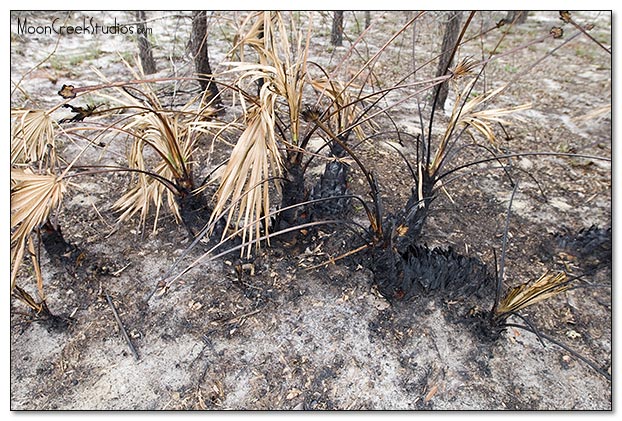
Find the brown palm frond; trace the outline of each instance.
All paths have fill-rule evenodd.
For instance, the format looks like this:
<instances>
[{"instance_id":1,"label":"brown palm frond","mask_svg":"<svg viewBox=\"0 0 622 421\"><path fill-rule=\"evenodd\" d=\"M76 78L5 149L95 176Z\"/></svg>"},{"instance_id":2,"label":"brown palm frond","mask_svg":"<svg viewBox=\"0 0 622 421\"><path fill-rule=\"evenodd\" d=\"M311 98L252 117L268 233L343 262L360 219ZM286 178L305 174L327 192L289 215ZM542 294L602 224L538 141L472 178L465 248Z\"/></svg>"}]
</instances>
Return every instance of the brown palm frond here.
<instances>
[{"instance_id":1,"label":"brown palm frond","mask_svg":"<svg viewBox=\"0 0 622 421\"><path fill-rule=\"evenodd\" d=\"M131 136L132 142L128 155L129 168L141 171L134 178L134 184L112 207L121 212L119 222L125 221L140 213L140 225L144 226L152 206L155 210L153 230L156 231L161 209L165 203L178 222L182 219L176 197L191 192L194 188L192 173L193 156L199 134L210 133L221 125L209 118L208 104L203 104L201 96L194 97L179 110L165 110L151 84L146 83L141 86L140 93L144 100L120 87L114 88L118 95L100 94L104 99L116 103L134 113L120 129ZM137 79L141 77L126 63ZM103 75L96 71L102 80L107 81ZM152 156L149 152L155 152L155 160Z\"/></svg>"},{"instance_id":2,"label":"brown palm frond","mask_svg":"<svg viewBox=\"0 0 622 421\"><path fill-rule=\"evenodd\" d=\"M229 208L227 216L227 225L231 224L237 212L236 225L245 227L242 234L243 241L251 243L253 239L261 237L262 227L267 233L269 224L268 218L270 206L270 198L268 188L268 181L271 176L278 177L282 175L282 164L275 137L275 106L276 96L268 84L264 84L260 92L261 106L253 106L247 113L248 124L246 128L238 140L231 154L229 161L222 174L220 186L217 192L217 201L210 222L220 218L228 204L235 204ZM247 250L247 255L251 252L250 245ZM276 183L277 189L280 184Z\"/></svg>"},{"instance_id":3,"label":"brown palm frond","mask_svg":"<svg viewBox=\"0 0 622 421\"><path fill-rule=\"evenodd\" d=\"M286 27L280 12L252 13L243 26L248 32L238 36L237 49L250 45L260 57L258 63L240 61L225 63L232 67L227 73L239 73L236 84L242 90L250 88L260 81L259 99L248 106L244 95L239 96L245 112L246 127L232 151L227 165L222 174L215 207L211 219L213 221L226 215L228 226L233 222L238 226L242 226L242 240L250 244L261 236L262 228L267 233L269 226L268 216L270 207L269 180L279 178L283 172L282 156L276 140L276 112L285 112L291 139L281 139L283 144L297 146L300 139L300 124L303 90L307 81L307 56L310 39L310 24L306 37L294 28L290 32ZM285 99L286 111L276 105L279 98ZM274 181L275 188L280 192L280 181ZM246 248L248 256L252 250L250 246ZM290 42L290 33L293 34L293 46ZM260 248L260 241L255 245Z\"/></svg>"},{"instance_id":4,"label":"brown palm frond","mask_svg":"<svg viewBox=\"0 0 622 421\"><path fill-rule=\"evenodd\" d=\"M266 54L277 70L274 81L277 92L287 100L292 137L292 143L297 145L300 137L299 127L302 109L303 88L307 80L307 63L312 24L310 19L306 37L304 37L301 31L297 31L293 28L295 47L293 55L286 29L281 14L277 14L278 38L272 32L270 38L271 44L267 45Z\"/></svg>"},{"instance_id":5,"label":"brown palm frond","mask_svg":"<svg viewBox=\"0 0 622 421\"><path fill-rule=\"evenodd\" d=\"M135 116L123 129L132 134L133 140L128 156L128 163L130 168L142 171L149 171L148 156L145 146L149 146L156 154L158 158L150 171L175 185L179 184L191 189L191 159L194 148L189 129L179 124L174 117L155 111ZM142 172L136 176L135 183L112 207L123 212L119 218L120 222L127 220L137 213L141 214L141 226L144 226L152 203L156 209L153 230L157 229L159 213L165 199L169 209L178 222L180 218L179 209L174 197L176 192L172 191L156 177L151 177Z\"/></svg>"},{"instance_id":6,"label":"brown palm frond","mask_svg":"<svg viewBox=\"0 0 622 421\"><path fill-rule=\"evenodd\" d=\"M351 85L347 87L343 83L325 78L311 80L310 84L315 90L329 98L335 106L338 112L332 113L333 124L337 127L339 131L351 126L357 120L356 108L352 105L354 101L347 88L355 88ZM358 139L363 139L365 136L361 125L355 125L354 132Z\"/></svg>"},{"instance_id":7,"label":"brown palm frond","mask_svg":"<svg viewBox=\"0 0 622 421\"><path fill-rule=\"evenodd\" d=\"M131 132L136 140L150 145L176 176L177 179L186 176L185 159L178 144L179 136L175 126L179 121L175 119L176 113L164 111L162 106L151 84L144 83L140 92L144 100L131 93L122 87L113 88L121 95L117 96L102 94L100 96L130 110L136 110L136 113L122 129ZM101 73L96 70L95 71L105 82L109 82ZM134 77L141 77L126 63L127 67L134 72ZM129 161L133 161L132 156Z\"/></svg>"},{"instance_id":8,"label":"brown palm frond","mask_svg":"<svg viewBox=\"0 0 622 421\"><path fill-rule=\"evenodd\" d=\"M306 36L294 27L290 32L287 28L280 12L262 12L251 14L246 20L255 22L248 28L246 33L238 35L239 41L236 45L236 49L240 49L247 45L253 48L259 56L258 63L245 62L242 58L239 62L226 63L235 66L230 72L243 72L239 80L245 79L255 81L270 82L277 93L286 100L287 104L292 136L291 143L297 144L299 137L299 129L300 115L302 111L302 97L307 75L307 63L308 53L312 24L310 20ZM289 37L289 33L293 33L293 47Z\"/></svg>"},{"instance_id":9,"label":"brown palm frond","mask_svg":"<svg viewBox=\"0 0 622 421\"><path fill-rule=\"evenodd\" d=\"M483 110L477 111L479 107L495 98L507 88L506 84L485 94L478 95L467 101L461 109L462 104L462 100L470 90L470 83L458 97L454 105L451 117L451 121L448 127L454 124L472 127L484 135L490 143L495 144L496 139L489 125L490 122L497 122L505 124L511 123L501 117L512 114L524 110L531 108L531 104L527 103L512 107ZM450 132L448 129L444 137L449 137ZM514 116L515 119L521 119L517 116Z\"/></svg>"},{"instance_id":10,"label":"brown palm frond","mask_svg":"<svg viewBox=\"0 0 622 421\"><path fill-rule=\"evenodd\" d=\"M501 318L510 314L547 299L569 289L571 284L567 279L567 274L563 272L553 273L547 272L536 281L532 283L528 282L511 289L499 303L495 310L496 317Z\"/></svg>"},{"instance_id":11,"label":"brown palm frond","mask_svg":"<svg viewBox=\"0 0 622 421\"><path fill-rule=\"evenodd\" d=\"M451 136L457 127L464 126L474 129L485 137L487 141L496 146L497 140L490 124L496 122L504 124L511 124L502 117L531 108L531 104L524 104L512 107L483 110L476 110L496 97L507 88L506 84L485 94L480 94L465 102L464 99L471 91L473 86L478 78L474 78L465 86L461 93L457 95L444 135L437 149L433 160L428 169L430 175L435 174L442 161L446 151L446 147ZM519 117L514 116L515 119Z\"/></svg>"},{"instance_id":12,"label":"brown palm frond","mask_svg":"<svg viewBox=\"0 0 622 421\"><path fill-rule=\"evenodd\" d=\"M33 231L46 222L52 210L58 207L66 190L66 186L63 178L50 173L37 174L28 168L12 168L11 173L11 263L12 267L11 282L13 288L19 267L23 259L27 242Z\"/></svg>"},{"instance_id":13,"label":"brown palm frond","mask_svg":"<svg viewBox=\"0 0 622 421\"><path fill-rule=\"evenodd\" d=\"M474 129L484 136L487 141L493 146L497 146L498 142L492 127L492 123L499 123L505 125L511 125L513 121L503 118L503 116L516 113L530 108L531 104L523 104L514 107L491 109L473 112L469 115L462 118L460 124ZM521 120L521 118L517 116L513 116L515 120Z\"/></svg>"},{"instance_id":14,"label":"brown palm frond","mask_svg":"<svg viewBox=\"0 0 622 421\"><path fill-rule=\"evenodd\" d=\"M133 186L121 197L113 204L113 208L121 213L118 219L119 223L128 220L138 213L140 213L140 227L145 226L147 217L150 215L152 205L155 209L153 228L153 232L156 231L161 209L165 201L170 211L178 222L181 220L180 214L174 193L155 177L151 177L144 173L139 173ZM154 169L154 173L165 177L170 174L167 165L161 164Z\"/></svg>"},{"instance_id":15,"label":"brown palm frond","mask_svg":"<svg viewBox=\"0 0 622 421\"><path fill-rule=\"evenodd\" d=\"M48 157L47 167L51 168L56 164L55 141L55 123L49 112L43 110L31 109L11 109L11 117L15 119L11 132L12 137L11 142L11 166L20 163L39 162Z\"/></svg>"},{"instance_id":16,"label":"brown palm frond","mask_svg":"<svg viewBox=\"0 0 622 421\"><path fill-rule=\"evenodd\" d=\"M264 33L267 20L269 25L274 13L261 11L248 14L244 19L237 31L234 37L234 46L227 56L234 57L241 62L246 61L245 56L245 45L253 48L259 55L259 63L266 64L265 60L263 60L262 54L265 44Z\"/></svg>"},{"instance_id":17,"label":"brown palm frond","mask_svg":"<svg viewBox=\"0 0 622 421\"><path fill-rule=\"evenodd\" d=\"M467 76L472 75L473 71L480 63L476 61L469 57L465 57L456 65L452 72L453 76L452 80L456 80Z\"/></svg>"}]
</instances>

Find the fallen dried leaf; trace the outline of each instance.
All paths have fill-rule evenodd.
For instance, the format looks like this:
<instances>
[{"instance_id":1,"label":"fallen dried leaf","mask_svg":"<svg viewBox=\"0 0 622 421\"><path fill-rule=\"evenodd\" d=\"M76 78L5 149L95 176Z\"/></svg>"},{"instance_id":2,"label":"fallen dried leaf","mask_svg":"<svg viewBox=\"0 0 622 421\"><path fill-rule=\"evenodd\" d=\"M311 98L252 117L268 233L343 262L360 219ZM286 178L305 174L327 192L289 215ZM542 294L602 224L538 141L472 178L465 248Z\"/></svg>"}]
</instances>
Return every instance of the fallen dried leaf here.
<instances>
[{"instance_id":1,"label":"fallen dried leaf","mask_svg":"<svg viewBox=\"0 0 622 421\"><path fill-rule=\"evenodd\" d=\"M570 330L566 332L566 336L570 338L570 339L574 339L582 337L580 336L582 335L574 330Z\"/></svg>"},{"instance_id":2,"label":"fallen dried leaf","mask_svg":"<svg viewBox=\"0 0 622 421\"><path fill-rule=\"evenodd\" d=\"M195 302L194 300L190 300L188 304L189 308L194 311L201 309L203 305L199 302Z\"/></svg>"},{"instance_id":3,"label":"fallen dried leaf","mask_svg":"<svg viewBox=\"0 0 622 421\"><path fill-rule=\"evenodd\" d=\"M430 401L437 392L438 390L438 386L436 385L434 385L427 394L424 399L425 403L426 402Z\"/></svg>"},{"instance_id":4,"label":"fallen dried leaf","mask_svg":"<svg viewBox=\"0 0 622 421\"><path fill-rule=\"evenodd\" d=\"M74 86L72 85L63 85L61 89L57 94L66 99L74 98L76 97L76 93L74 91Z\"/></svg>"},{"instance_id":5,"label":"fallen dried leaf","mask_svg":"<svg viewBox=\"0 0 622 421\"><path fill-rule=\"evenodd\" d=\"M290 400L298 396L302 393L299 389L295 388L291 390L290 390L286 396L286 400Z\"/></svg>"}]
</instances>

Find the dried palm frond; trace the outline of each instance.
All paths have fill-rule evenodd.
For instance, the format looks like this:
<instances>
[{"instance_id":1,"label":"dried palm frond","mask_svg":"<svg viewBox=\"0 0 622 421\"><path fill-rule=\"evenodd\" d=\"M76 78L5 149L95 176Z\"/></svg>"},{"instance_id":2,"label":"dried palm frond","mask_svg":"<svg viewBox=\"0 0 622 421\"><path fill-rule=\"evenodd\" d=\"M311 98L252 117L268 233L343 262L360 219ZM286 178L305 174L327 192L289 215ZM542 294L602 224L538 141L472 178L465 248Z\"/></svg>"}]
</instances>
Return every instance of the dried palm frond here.
<instances>
[{"instance_id":1,"label":"dried palm frond","mask_svg":"<svg viewBox=\"0 0 622 421\"><path fill-rule=\"evenodd\" d=\"M194 149L193 141L194 136L190 134L190 129L178 123L177 118L155 110L134 117L123 129L133 136L133 142L129 151L128 158L129 168L147 172L149 167L145 146L149 145L158 157L151 171L155 176L151 177L144 173L138 174L136 183L112 206L123 212L119 218L120 222L127 220L139 211L141 215L141 224L143 226L149 213L150 203L157 207L153 230L156 230L160 209L165 199L169 209L178 222L180 218L178 206L174 196L179 194L181 188L190 189L192 189L191 160ZM170 181L170 185L163 183L161 179ZM172 190L170 186L175 186L180 188Z\"/></svg>"},{"instance_id":2,"label":"dried palm frond","mask_svg":"<svg viewBox=\"0 0 622 421\"><path fill-rule=\"evenodd\" d=\"M460 78L465 77L472 74L474 69L480 64L470 57L465 57L458 63L452 71L453 76L451 80L454 81Z\"/></svg>"},{"instance_id":3,"label":"dried palm frond","mask_svg":"<svg viewBox=\"0 0 622 421\"><path fill-rule=\"evenodd\" d=\"M300 117L302 110L302 103L303 91L306 80L307 68L307 61L310 38L311 34L312 22L310 21L306 38L303 37L301 32L293 31L296 35L295 44L295 51L290 59L291 49L284 23L280 14L277 14L278 32L278 41L274 33L270 33L270 44L266 45L267 49L266 54L274 65L277 71L274 80L274 84L278 93L286 99L288 106L292 137L292 143L297 144L300 137L299 129Z\"/></svg>"},{"instance_id":4,"label":"dried palm frond","mask_svg":"<svg viewBox=\"0 0 622 421\"><path fill-rule=\"evenodd\" d=\"M176 192L166 187L173 186L163 183L160 179L143 173L139 173L134 185L121 197L113 204L113 209L122 212L118 219L120 223L130 219L136 214L140 212L140 225L144 226L149 215L152 204L155 208L153 231L157 230L157 223L159 219L160 211L165 200L169 209L178 222L181 218L175 197ZM168 167L164 164L160 164L154 168L154 174L162 176L165 180L167 175L172 175ZM139 169L137 165L133 168Z\"/></svg>"},{"instance_id":5,"label":"dried palm frond","mask_svg":"<svg viewBox=\"0 0 622 421\"><path fill-rule=\"evenodd\" d=\"M180 146L184 127L180 120L179 113L164 110L151 85L147 83L142 85L143 90L139 91L142 98L121 87L114 88L121 96L115 96L100 94L104 98L130 110L138 110L122 129L132 134L136 141L151 146L160 157L168 166L178 180L186 177L188 172L186 167L187 159ZM132 149L141 152L140 156L130 156L130 162L142 161L142 147ZM102 74L96 71L101 78L108 82ZM140 78L138 74L134 73L135 78Z\"/></svg>"},{"instance_id":6,"label":"dried palm frond","mask_svg":"<svg viewBox=\"0 0 622 421\"><path fill-rule=\"evenodd\" d=\"M528 282L511 289L499 303L495 310L495 317L502 319L506 317L510 314L547 299L569 289L570 287L570 282L564 272L553 273L547 272L536 281L532 283Z\"/></svg>"},{"instance_id":7,"label":"dried palm frond","mask_svg":"<svg viewBox=\"0 0 622 421\"><path fill-rule=\"evenodd\" d=\"M22 261L28 240L34 230L46 222L51 211L58 207L66 190L66 186L63 178L50 173L42 174L37 174L28 168L12 168L11 173L11 263L12 267L11 286L14 287L17 272Z\"/></svg>"},{"instance_id":8,"label":"dried palm frond","mask_svg":"<svg viewBox=\"0 0 622 421\"><path fill-rule=\"evenodd\" d=\"M496 122L504 124L511 124L503 117L531 107L531 104L524 104L512 107L484 110L477 111L477 108L496 97L508 87L504 85L485 94L478 95L471 99L465 102L464 99L471 91L473 86L478 79L474 77L457 96L444 135L437 149L433 160L430 164L428 170L430 175L435 174L439 167L444 157L449 140L457 127L464 126L474 129L484 136L491 144L496 145L497 140L491 126L490 122Z\"/></svg>"},{"instance_id":9,"label":"dried palm frond","mask_svg":"<svg viewBox=\"0 0 622 421\"><path fill-rule=\"evenodd\" d=\"M253 239L261 237L261 229L268 231L270 202L268 183L271 172L274 177L281 177L282 171L281 155L278 150L275 135L275 106L276 96L268 83L263 85L260 94L261 106L253 106L247 112L247 126L238 140L232 152L228 163L222 174L220 186L217 192L217 201L210 221L220 218L228 204L232 204L228 210L227 221L228 226L237 212L236 225L245 227L242 234L243 241L251 243ZM247 250L247 255L251 252L250 245ZM276 183L277 189L280 184Z\"/></svg>"},{"instance_id":10,"label":"dried palm frond","mask_svg":"<svg viewBox=\"0 0 622 421\"><path fill-rule=\"evenodd\" d=\"M11 145L11 164L35 162L39 162L49 158L46 167L50 168L54 166L56 162L55 145L55 132L54 127L55 123L49 112L43 110L23 109L11 109L11 115L15 120L11 132L12 136Z\"/></svg>"},{"instance_id":11,"label":"dried palm frond","mask_svg":"<svg viewBox=\"0 0 622 421\"><path fill-rule=\"evenodd\" d=\"M335 81L324 78L319 79L314 79L310 82L313 88L321 94L327 96L334 104L338 112L332 113L333 124L337 127L337 132L341 132L345 128L350 127L357 119L356 109L353 105L353 99L345 85L339 81ZM365 137L361 125L356 125L354 129L357 138L362 139Z\"/></svg>"},{"instance_id":12,"label":"dried palm frond","mask_svg":"<svg viewBox=\"0 0 622 421\"><path fill-rule=\"evenodd\" d=\"M288 30L280 12L262 12L252 14L247 18L247 22L255 22L243 33L239 33L237 37L239 41L236 45L235 50L243 49L245 45L252 47L259 56L258 64L243 61L227 63L236 67L230 71L241 72L249 72L241 75L240 79L251 78L263 83L270 82L275 92L286 100L293 144L297 144L299 137L299 122L302 109L302 99L303 89L306 82L308 49L310 41L312 22L310 21L306 36L300 31L295 28ZM293 33L294 46L290 45L289 32ZM243 53L238 56L244 58Z\"/></svg>"},{"instance_id":13,"label":"dried palm frond","mask_svg":"<svg viewBox=\"0 0 622 421\"><path fill-rule=\"evenodd\" d=\"M246 61L245 56L245 46L249 46L259 53L259 63L263 64L267 64L262 53L265 46L264 32L267 19L269 22L275 14L268 12L261 11L251 13L246 16L238 29L234 38L234 47L227 55L231 57L235 56L241 62Z\"/></svg>"},{"instance_id":14,"label":"dried palm frond","mask_svg":"<svg viewBox=\"0 0 622 421\"><path fill-rule=\"evenodd\" d=\"M291 138L281 140L287 145L297 145L300 138L300 124L303 90L306 82L307 56L310 39L310 25L306 38L294 28L289 32L279 12L252 13L243 25L247 32L237 36L236 50L243 49L245 45L252 47L259 56L259 64L241 61L225 63L233 67L227 73L239 73L236 83L240 90L259 82L259 99L247 107L245 98L249 95L239 95L245 111L246 127L234 147L227 165L222 174L211 222L226 215L228 226L234 221L237 227L242 227L242 239L249 244L262 236L262 228L267 234L269 226L268 216L270 207L269 179L281 177L283 170L282 156L278 148L276 134L277 108L277 99L284 98L286 106L286 116L281 116L280 120L287 121ZM290 45L289 33L293 34L295 46ZM280 182L276 181L275 186L280 192ZM250 256L251 245L245 249ZM285 137L285 133L281 129L280 134ZM260 248L260 241L255 245Z\"/></svg>"},{"instance_id":15,"label":"dried palm frond","mask_svg":"<svg viewBox=\"0 0 622 421\"><path fill-rule=\"evenodd\" d=\"M494 98L508 87L504 85L486 94L478 95L465 103L460 111L460 104L462 99L470 89L470 85L466 87L457 99L453 110L449 127L456 121L458 125L473 127L483 135L492 145L496 144L496 138L490 126L489 122L498 122L504 124L511 124L502 117L517 112L531 108L531 104L527 103L512 107L492 109L476 111L478 107ZM450 130L445 133L445 137L449 136ZM515 120L521 117L514 116Z\"/></svg>"},{"instance_id":16,"label":"dried palm frond","mask_svg":"<svg viewBox=\"0 0 622 421\"><path fill-rule=\"evenodd\" d=\"M183 195L190 194L194 188L192 173L193 155L198 137L202 133L208 133L220 125L206 115L207 105L202 104L201 97L193 98L178 111L165 110L150 83L144 83L138 96L121 87L116 87L117 96L101 93L100 96L123 107L135 112L120 129L131 136L132 142L128 156L129 167L141 172L136 175L134 184L112 207L122 212L118 222L124 222L140 212L140 225L144 226L152 205L156 208L153 230L156 231L161 207L165 202L177 221L181 220L179 205L176 199ZM147 150L155 153L156 157L151 159ZM101 73L97 72L102 79L107 80ZM133 73L137 79L141 76ZM194 111L198 103L199 109Z\"/></svg>"}]
</instances>

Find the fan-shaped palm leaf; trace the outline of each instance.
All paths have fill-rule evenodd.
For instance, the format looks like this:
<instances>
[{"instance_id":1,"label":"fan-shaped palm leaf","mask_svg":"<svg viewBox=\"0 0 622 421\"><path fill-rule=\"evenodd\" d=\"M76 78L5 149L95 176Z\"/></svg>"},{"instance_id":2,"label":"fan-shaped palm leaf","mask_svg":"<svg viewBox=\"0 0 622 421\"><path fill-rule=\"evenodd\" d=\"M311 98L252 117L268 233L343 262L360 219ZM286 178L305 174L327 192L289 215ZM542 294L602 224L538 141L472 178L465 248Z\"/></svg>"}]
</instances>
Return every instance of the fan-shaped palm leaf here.
<instances>
[{"instance_id":1,"label":"fan-shaped palm leaf","mask_svg":"<svg viewBox=\"0 0 622 421\"><path fill-rule=\"evenodd\" d=\"M12 267L11 284L13 288L18 270L23 258L27 241L33 231L47 221L50 212L59 205L66 190L65 181L60 177L50 173L42 174L37 174L28 168L12 168L11 173L11 261Z\"/></svg>"}]
</instances>

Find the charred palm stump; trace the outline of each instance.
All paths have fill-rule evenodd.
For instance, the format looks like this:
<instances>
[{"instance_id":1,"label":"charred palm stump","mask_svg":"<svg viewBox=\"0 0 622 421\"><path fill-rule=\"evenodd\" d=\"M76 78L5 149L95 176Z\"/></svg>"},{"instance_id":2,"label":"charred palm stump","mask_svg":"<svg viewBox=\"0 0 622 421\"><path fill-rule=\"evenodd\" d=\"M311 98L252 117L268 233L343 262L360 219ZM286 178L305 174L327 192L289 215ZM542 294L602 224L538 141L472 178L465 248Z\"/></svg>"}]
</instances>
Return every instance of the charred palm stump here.
<instances>
[{"instance_id":1,"label":"charred palm stump","mask_svg":"<svg viewBox=\"0 0 622 421\"><path fill-rule=\"evenodd\" d=\"M389 301L400 301L430 297L438 301L444 309L443 316L448 322L465 324L474 334L488 341L495 341L504 330L504 326L494 323L488 312L482 309L492 308L495 286L495 280L489 273L485 265L478 259L458 254L451 248L445 249L437 248L431 249L426 246L414 245L402 253L390 252L376 253L374 264L374 276L379 290Z\"/></svg>"},{"instance_id":2,"label":"charred palm stump","mask_svg":"<svg viewBox=\"0 0 622 421\"><path fill-rule=\"evenodd\" d=\"M324 171L318 182L312 189L310 193L310 200L335 198L334 199L319 202L312 204L310 209L311 219L316 220L342 218L347 215L351 207L351 198L342 197L349 194L348 183L348 178L350 166L340 160L347 154L340 144L333 141L329 144L331 153L332 160L327 163ZM345 142L345 138L340 140Z\"/></svg>"},{"instance_id":3,"label":"charred palm stump","mask_svg":"<svg viewBox=\"0 0 622 421\"><path fill-rule=\"evenodd\" d=\"M192 192L188 190L183 190L180 195L175 196L176 201L179 209L182 222L188 233L191 239L194 239L205 227L210 218L211 210L204 195L201 193ZM218 232L214 237L218 236Z\"/></svg>"},{"instance_id":4,"label":"charred palm stump","mask_svg":"<svg viewBox=\"0 0 622 421\"><path fill-rule=\"evenodd\" d=\"M473 296L482 296L491 291L494 284L493 278L489 275L485 265L478 259L458 254L451 247L447 249L437 248L431 249L426 246L413 245L404 253L399 253L399 257L403 262L403 275L398 286L392 280L388 285L380 284L381 289L385 285L395 290L396 285L403 299L408 299L416 296L425 295L439 291L443 291L448 299L456 299Z\"/></svg>"},{"instance_id":5,"label":"charred palm stump","mask_svg":"<svg viewBox=\"0 0 622 421\"><path fill-rule=\"evenodd\" d=\"M603 268L607 268L611 271L612 257L612 239L611 226L604 229L593 225L588 228L584 228L577 232L573 232L566 230L562 233L557 233L542 242L540 246L542 259L547 261L561 257L563 261L569 261L579 266L585 273L597 271Z\"/></svg>"},{"instance_id":6,"label":"charred palm stump","mask_svg":"<svg viewBox=\"0 0 622 421\"><path fill-rule=\"evenodd\" d=\"M307 206L295 206L308 200L308 194L305 189L304 184L304 172L302 166L298 161L289 165L286 171L286 176L282 186L282 190L281 207L282 211L277 214L275 222L276 231L286 229L309 221Z\"/></svg>"},{"instance_id":7,"label":"charred palm stump","mask_svg":"<svg viewBox=\"0 0 622 421\"><path fill-rule=\"evenodd\" d=\"M438 295L449 301L475 306L477 302L485 298L490 298L495 285L494 278L490 276L485 265L478 259L458 254L451 247L447 249L436 248L431 249L424 245L413 245L403 252L383 253L377 254L374 264L375 278L380 291L386 298L404 300L433 294ZM459 312L462 318L468 310L463 307Z\"/></svg>"},{"instance_id":8,"label":"charred palm stump","mask_svg":"<svg viewBox=\"0 0 622 421\"><path fill-rule=\"evenodd\" d=\"M41 237L41 242L48 255L53 263L63 268L72 274L75 274L77 267L80 266L83 256L81 250L76 246L66 241L63 235L60 227L55 227L51 222L47 221L40 229Z\"/></svg>"},{"instance_id":9,"label":"charred palm stump","mask_svg":"<svg viewBox=\"0 0 622 421\"><path fill-rule=\"evenodd\" d=\"M422 194L421 199L418 193L414 191L410 197L404 210L400 213L396 219L390 222L389 229L385 229L385 232L391 235L391 243L399 253L403 253L416 243L420 236L425 222L429 213L430 206L435 198L433 190L433 184L429 179L424 178Z\"/></svg>"},{"instance_id":10,"label":"charred palm stump","mask_svg":"<svg viewBox=\"0 0 622 421\"><path fill-rule=\"evenodd\" d=\"M412 283L412 271L409 266L415 263L410 255L416 248L417 241L420 237L431 204L435 198L433 190L433 180L424 174L421 192L414 190L405 208L397 215L387 217L383 224L384 240L373 249L375 280L382 294L389 298L403 298L409 295Z\"/></svg>"}]
</instances>

